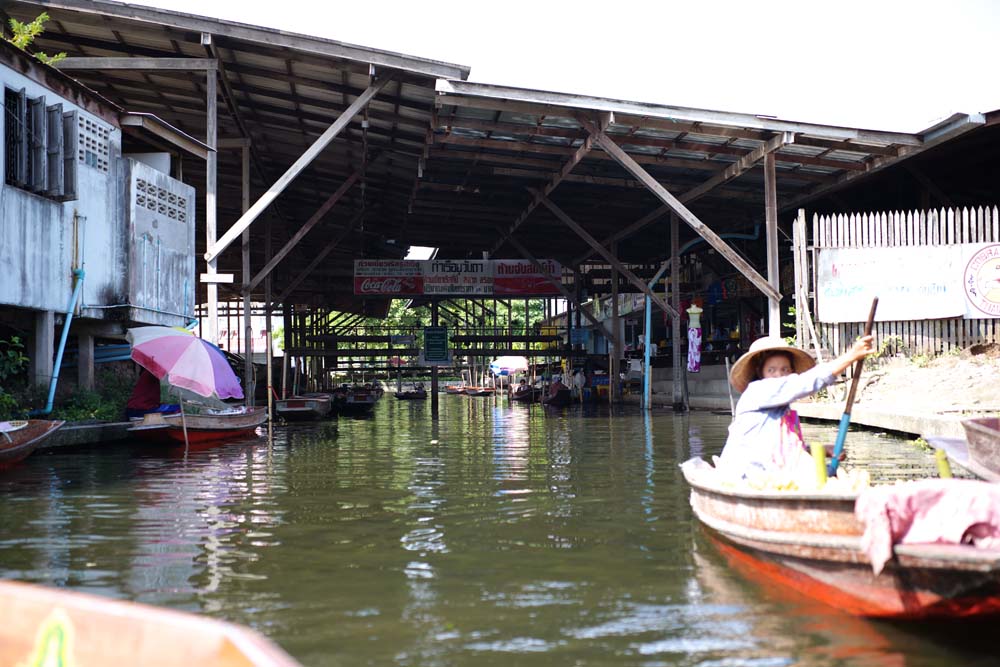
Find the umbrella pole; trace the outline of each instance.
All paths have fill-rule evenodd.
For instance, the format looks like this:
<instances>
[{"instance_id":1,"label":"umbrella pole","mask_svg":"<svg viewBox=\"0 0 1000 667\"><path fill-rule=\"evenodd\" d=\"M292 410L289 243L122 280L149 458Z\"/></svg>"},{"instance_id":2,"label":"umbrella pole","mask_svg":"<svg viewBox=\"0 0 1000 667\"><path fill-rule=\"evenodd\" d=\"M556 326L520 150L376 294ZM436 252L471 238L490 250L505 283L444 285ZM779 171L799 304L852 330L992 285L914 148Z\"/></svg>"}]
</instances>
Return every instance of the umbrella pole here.
<instances>
[{"instance_id":1,"label":"umbrella pole","mask_svg":"<svg viewBox=\"0 0 1000 667\"><path fill-rule=\"evenodd\" d=\"M189 445L188 433L186 423L186 419L183 404L183 398L179 397L179 401L181 416L182 428L184 436L185 446L185 455L188 453Z\"/></svg>"}]
</instances>

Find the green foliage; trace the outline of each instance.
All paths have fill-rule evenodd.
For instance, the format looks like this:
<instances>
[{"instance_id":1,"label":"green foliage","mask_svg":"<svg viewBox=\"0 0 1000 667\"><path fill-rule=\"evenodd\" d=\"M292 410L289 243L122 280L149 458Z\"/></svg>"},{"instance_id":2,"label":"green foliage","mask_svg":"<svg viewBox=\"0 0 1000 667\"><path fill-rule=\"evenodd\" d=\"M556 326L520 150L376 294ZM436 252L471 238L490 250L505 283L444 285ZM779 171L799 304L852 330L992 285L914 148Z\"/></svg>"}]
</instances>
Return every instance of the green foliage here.
<instances>
[{"instance_id":1,"label":"green foliage","mask_svg":"<svg viewBox=\"0 0 1000 667\"><path fill-rule=\"evenodd\" d=\"M782 323L782 328L791 330L792 334L783 338L786 343L790 345L796 345L797 329L795 324L796 320L796 310L795 306L790 306L787 311L787 316L791 318L791 322L786 322Z\"/></svg>"},{"instance_id":2,"label":"green foliage","mask_svg":"<svg viewBox=\"0 0 1000 667\"><path fill-rule=\"evenodd\" d=\"M9 340L0 340L0 382L5 384L13 377L21 374L28 365L29 359L24 353L24 346L19 337L14 336Z\"/></svg>"},{"instance_id":3,"label":"green foliage","mask_svg":"<svg viewBox=\"0 0 1000 667\"><path fill-rule=\"evenodd\" d=\"M134 385L134 379L128 374L117 373L110 369L101 369L95 383L96 391L77 390L53 409L50 418L71 421L121 421L125 410L125 405Z\"/></svg>"},{"instance_id":4,"label":"green foliage","mask_svg":"<svg viewBox=\"0 0 1000 667\"><path fill-rule=\"evenodd\" d=\"M13 36L7 40L15 46L26 51L38 36L44 32L44 25L49 19L47 12L42 12L32 22L24 23L12 18L8 20ZM53 56L49 56L43 52L34 52L35 58L47 65L54 66L66 57L66 53L62 52Z\"/></svg>"}]
</instances>

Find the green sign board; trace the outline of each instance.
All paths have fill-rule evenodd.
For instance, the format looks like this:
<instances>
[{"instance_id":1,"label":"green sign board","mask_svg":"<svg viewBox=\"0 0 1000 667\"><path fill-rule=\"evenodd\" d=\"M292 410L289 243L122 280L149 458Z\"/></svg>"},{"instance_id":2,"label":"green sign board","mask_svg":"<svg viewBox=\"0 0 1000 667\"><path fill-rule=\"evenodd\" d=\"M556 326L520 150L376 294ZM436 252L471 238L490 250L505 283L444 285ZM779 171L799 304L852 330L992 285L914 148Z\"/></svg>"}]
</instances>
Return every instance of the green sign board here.
<instances>
[{"instance_id":1,"label":"green sign board","mask_svg":"<svg viewBox=\"0 0 1000 667\"><path fill-rule=\"evenodd\" d=\"M446 326L430 326L424 328L424 362L429 365L447 364L450 363L448 340L448 331Z\"/></svg>"}]
</instances>

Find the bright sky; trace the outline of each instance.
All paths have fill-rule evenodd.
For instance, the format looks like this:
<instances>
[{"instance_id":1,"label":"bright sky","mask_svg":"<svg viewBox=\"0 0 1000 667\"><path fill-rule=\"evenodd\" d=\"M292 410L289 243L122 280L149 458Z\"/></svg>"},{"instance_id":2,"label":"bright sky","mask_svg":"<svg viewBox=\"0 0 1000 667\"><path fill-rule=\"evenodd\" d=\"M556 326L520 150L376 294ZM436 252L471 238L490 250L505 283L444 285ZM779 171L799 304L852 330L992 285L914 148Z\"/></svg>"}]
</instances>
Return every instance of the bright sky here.
<instances>
[{"instance_id":1,"label":"bright sky","mask_svg":"<svg viewBox=\"0 0 1000 667\"><path fill-rule=\"evenodd\" d=\"M362 2L227 0L132 0L139 4L270 27L469 66L471 81L691 107L767 115L789 120L897 131L919 131L956 112L974 113L1000 109L1000 87L995 84L996 47L1000 32L1000 1L991 0L634 0L615 3L553 0L482 2L369 0Z\"/></svg>"}]
</instances>

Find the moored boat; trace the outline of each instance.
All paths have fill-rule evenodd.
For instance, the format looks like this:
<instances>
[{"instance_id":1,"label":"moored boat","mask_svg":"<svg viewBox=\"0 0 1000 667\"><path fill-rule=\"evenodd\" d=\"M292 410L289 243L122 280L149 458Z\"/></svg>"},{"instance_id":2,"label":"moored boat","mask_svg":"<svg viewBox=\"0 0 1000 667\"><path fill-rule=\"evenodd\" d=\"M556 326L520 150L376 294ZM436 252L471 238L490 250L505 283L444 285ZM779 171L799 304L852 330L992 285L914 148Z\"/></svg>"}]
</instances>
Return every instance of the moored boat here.
<instances>
[{"instance_id":1,"label":"moored boat","mask_svg":"<svg viewBox=\"0 0 1000 667\"><path fill-rule=\"evenodd\" d=\"M563 407L572 403L572 393L570 389L566 388L562 388L553 394L544 394L541 399L542 404L554 407Z\"/></svg>"},{"instance_id":2,"label":"moored boat","mask_svg":"<svg viewBox=\"0 0 1000 667\"><path fill-rule=\"evenodd\" d=\"M968 453L970 460L979 466L996 474L1000 474L1000 418L995 417L967 419L962 422L968 444Z\"/></svg>"},{"instance_id":3,"label":"moored boat","mask_svg":"<svg viewBox=\"0 0 1000 667\"><path fill-rule=\"evenodd\" d=\"M289 421L298 420L320 419L329 415L332 408L332 395L323 393L309 393L280 400L275 402L276 413L281 417Z\"/></svg>"},{"instance_id":4,"label":"moored boat","mask_svg":"<svg viewBox=\"0 0 1000 667\"><path fill-rule=\"evenodd\" d=\"M465 394L465 385L447 385L444 387L444 391L449 394Z\"/></svg>"},{"instance_id":5,"label":"moored boat","mask_svg":"<svg viewBox=\"0 0 1000 667\"><path fill-rule=\"evenodd\" d=\"M469 396L478 397L492 397L495 393L495 389L491 387L484 387L468 386L464 388L464 393Z\"/></svg>"},{"instance_id":6,"label":"moored boat","mask_svg":"<svg viewBox=\"0 0 1000 667\"><path fill-rule=\"evenodd\" d=\"M122 665L129 664L186 667L190 665L226 665L234 667L294 667L299 664L271 642L253 631L236 625L187 613L18 582L2 581L0 585L0 665Z\"/></svg>"},{"instance_id":7,"label":"moored boat","mask_svg":"<svg viewBox=\"0 0 1000 667\"><path fill-rule=\"evenodd\" d=\"M684 475L691 488L691 506L697 518L716 537L751 561L759 574L854 615L904 619L968 617L1000 614L1000 552L963 544L895 544L892 558L878 575L874 574L870 557L862 547L863 524L854 516L857 494L786 491L759 491L722 485L710 467L684 464Z\"/></svg>"},{"instance_id":8,"label":"moored boat","mask_svg":"<svg viewBox=\"0 0 1000 667\"><path fill-rule=\"evenodd\" d=\"M532 403L539 402L543 391L537 387L525 386L515 388L511 395L511 400L513 401L525 403Z\"/></svg>"},{"instance_id":9,"label":"moored boat","mask_svg":"<svg viewBox=\"0 0 1000 667\"><path fill-rule=\"evenodd\" d=\"M226 412L215 411L193 414L174 413L170 414L154 413L147 414L143 418L134 420L129 432L148 440L182 445L187 444L212 443L255 436L257 427L267 421L267 409L263 407L250 407Z\"/></svg>"},{"instance_id":10,"label":"moored boat","mask_svg":"<svg viewBox=\"0 0 1000 667\"><path fill-rule=\"evenodd\" d=\"M402 400L425 400L427 397L427 392L422 386L418 386L411 390L395 392L395 398Z\"/></svg>"},{"instance_id":11,"label":"moored boat","mask_svg":"<svg viewBox=\"0 0 1000 667\"><path fill-rule=\"evenodd\" d=\"M337 393L337 409L342 414L350 416L359 416L371 413L379 398L374 391L368 388L356 386L342 389Z\"/></svg>"},{"instance_id":12,"label":"moored boat","mask_svg":"<svg viewBox=\"0 0 1000 667\"><path fill-rule=\"evenodd\" d=\"M19 420L0 422L0 469L10 467L26 458L47 438L64 425L65 421L51 420Z\"/></svg>"}]
</instances>

